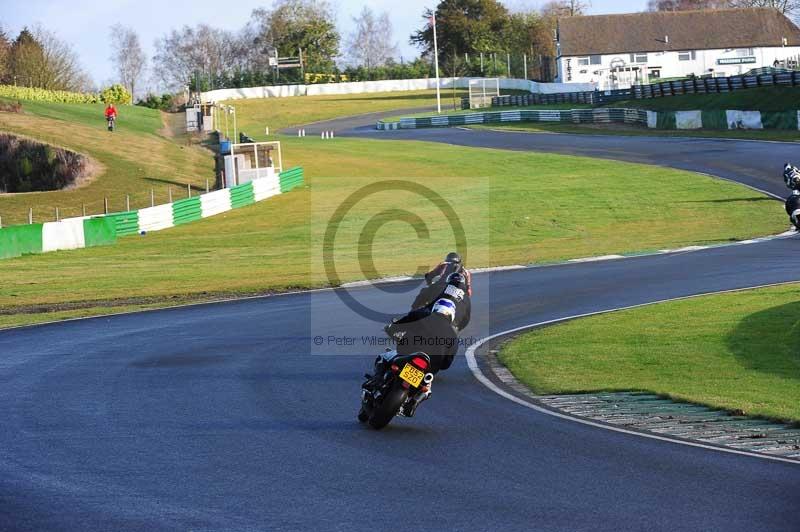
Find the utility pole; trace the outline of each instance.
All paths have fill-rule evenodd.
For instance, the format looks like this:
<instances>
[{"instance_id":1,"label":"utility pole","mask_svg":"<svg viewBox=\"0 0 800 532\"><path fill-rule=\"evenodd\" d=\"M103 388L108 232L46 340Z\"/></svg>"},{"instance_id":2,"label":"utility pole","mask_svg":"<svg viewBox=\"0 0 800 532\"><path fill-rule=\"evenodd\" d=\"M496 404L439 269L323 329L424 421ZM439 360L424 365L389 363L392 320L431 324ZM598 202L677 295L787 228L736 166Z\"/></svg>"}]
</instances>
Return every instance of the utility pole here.
<instances>
[{"instance_id":1,"label":"utility pole","mask_svg":"<svg viewBox=\"0 0 800 532\"><path fill-rule=\"evenodd\" d=\"M437 113L441 115L441 106L440 87L439 76L438 53L438 49L437 36L435 14L432 14L431 19L430 18L433 31L434 40L435 64L436 90L437 102Z\"/></svg>"}]
</instances>

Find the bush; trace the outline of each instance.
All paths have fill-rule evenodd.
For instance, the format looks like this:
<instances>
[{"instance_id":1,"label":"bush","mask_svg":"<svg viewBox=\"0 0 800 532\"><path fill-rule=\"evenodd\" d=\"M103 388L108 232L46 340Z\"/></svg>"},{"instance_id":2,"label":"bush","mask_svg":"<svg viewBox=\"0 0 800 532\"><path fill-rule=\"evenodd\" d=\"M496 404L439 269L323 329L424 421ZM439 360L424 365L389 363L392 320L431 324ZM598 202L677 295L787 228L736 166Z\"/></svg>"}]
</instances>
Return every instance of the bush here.
<instances>
[{"instance_id":1,"label":"bush","mask_svg":"<svg viewBox=\"0 0 800 532\"><path fill-rule=\"evenodd\" d=\"M132 96L122 84L114 84L101 91L100 98L103 103L110 104L108 103L117 104L130 104L132 101Z\"/></svg>"},{"instance_id":2,"label":"bush","mask_svg":"<svg viewBox=\"0 0 800 532\"><path fill-rule=\"evenodd\" d=\"M14 193L36 191L59 190L69 186L86 171L87 161L85 157L70 151L10 135L0 133L0 193Z\"/></svg>"},{"instance_id":3,"label":"bush","mask_svg":"<svg viewBox=\"0 0 800 532\"><path fill-rule=\"evenodd\" d=\"M136 102L136 105L169 112L175 111L177 107L176 96L166 93L159 97L154 94L148 94L147 97Z\"/></svg>"},{"instance_id":4,"label":"bush","mask_svg":"<svg viewBox=\"0 0 800 532\"><path fill-rule=\"evenodd\" d=\"M90 93L80 93L64 91L47 90L38 88L23 87L8 85L0 85L0 96L8 99L38 101L62 103L98 103L100 99L99 95Z\"/></svg>"}]
</instances>

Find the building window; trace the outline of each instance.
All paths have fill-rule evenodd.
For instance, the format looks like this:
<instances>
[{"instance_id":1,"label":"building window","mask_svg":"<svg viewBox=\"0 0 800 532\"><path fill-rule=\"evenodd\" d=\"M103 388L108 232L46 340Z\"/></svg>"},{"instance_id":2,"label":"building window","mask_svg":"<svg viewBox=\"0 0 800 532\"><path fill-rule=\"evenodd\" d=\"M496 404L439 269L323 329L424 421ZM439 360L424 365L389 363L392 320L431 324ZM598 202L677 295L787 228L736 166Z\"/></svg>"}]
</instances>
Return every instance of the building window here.
<instances>
[{"instance_id":1,"label":"building window","mask_svg":"<svg viewBox=\"0 0 800 532\"><path fill-rule=\"evenodd\" d=\"M600 65L601 63L601 55L593 55L589 57L590 64L593 65Z\"/></svg>"},{"instance_id":2,"label":"building window","mask_svg":"<svg viewBox=\"0 0 800 532\"><path fill-rule=\"evenodd\" d=\"M694 51L690 51L692 52L686 51L688 52L678 52L678 58L680 61L684 61L695 60L696 58L696 52Z\"/></svg>"},{"instance_id":3,"label":"building window","mask_svg":"<svg viewBox=\"0 0 800 532\"><path fill-rule=\"evenodd\" d=\"M634 53L630 54L630 62L633 63L647 63L647 53Z\"/></svg>"},{"instance_id":4,"label":"building window","mask_svg":"<svg viewBox=\"0 0 800 532\"><path fill-rule=\"evenodd\" d=\"M738 57L746 57L755 56L753 48L747 48L745 49L738 49L737 48L736 53Z\"/></svg>"},{"instance_id":5,"label":"building window","mask_svg":"<svg viewBox=\"0 0 800 532\"><path fill-rule=\"evenodd\" d=\"M582 66L589 65L589 57L579 57L577 60L579 66Z\"/></svg>"}]
</instances>

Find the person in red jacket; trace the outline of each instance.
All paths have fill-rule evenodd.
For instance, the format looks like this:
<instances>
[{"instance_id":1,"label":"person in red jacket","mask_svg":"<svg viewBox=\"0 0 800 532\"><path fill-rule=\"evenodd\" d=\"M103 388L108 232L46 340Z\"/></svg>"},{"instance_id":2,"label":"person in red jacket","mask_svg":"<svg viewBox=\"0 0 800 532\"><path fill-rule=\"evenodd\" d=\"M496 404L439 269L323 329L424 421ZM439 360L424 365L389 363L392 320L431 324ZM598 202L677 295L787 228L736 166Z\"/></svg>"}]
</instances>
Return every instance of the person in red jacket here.
<instances>
[{"instance_id":1,"label":"person in red jacket","mask_svg":"<svg viewBox=\"0 0 800 532\"><path fill-rule=\"evenodd\" d=\"M113 131L115 122L117 115L117 111L113 103L109 103L105 110L105 118L108 123L108 127L109 131Z\"/></svg>"}]
</instances>

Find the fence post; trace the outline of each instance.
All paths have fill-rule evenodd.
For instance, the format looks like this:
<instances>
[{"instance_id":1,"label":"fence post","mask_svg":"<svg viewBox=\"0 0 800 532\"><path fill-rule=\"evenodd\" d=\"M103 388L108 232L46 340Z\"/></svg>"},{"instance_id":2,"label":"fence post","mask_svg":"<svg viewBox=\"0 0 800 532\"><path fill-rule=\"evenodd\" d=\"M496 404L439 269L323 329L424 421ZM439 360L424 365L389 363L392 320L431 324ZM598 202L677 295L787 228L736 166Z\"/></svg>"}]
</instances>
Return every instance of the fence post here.
<instances>
[{"instance_id":1,"label":"fence post","mask_svg":"<svg viewBox=\"0 0 800 532\"><path fill-rule=\"evenodd\" d=\"M28 223L31 224L33 223L33 217L32 208L29 208L28 219Z\"/></svg>"},{"instance_id":2,"label":"fence post","mask_svg":"<svg viewBox=\"0 0 800 532\"><path fill-rule=\"evenodd\" d=\"M2 228L2 218L0 215L0 228Z\"/></svg>"},{"instance_id":3,"label":"fence post","mask_svg":"<svg viewBox=\"0 0 800 532\"><path fill-rule=\"evenodd\" d=\"M528 79L527 64L527 55L523 53L523 79Z\"/></svg>"},{"instance_id":4,"label":"fence post","mask_svg":"<svg viewBox=\"0 0 800 532\"><path fill-rule=\"evenodd\" d=\"M86 217L86 205L84 204L82 204L82 216Z\"/></svg>"},{"instance_id":5,"label":"fence post","mask_svg":"<svg viewBox=\"0 0 800 532\"><path fill-rule=\"evenodd\" d=\"M107 215L109 211L108 206L108 198L106 197L104 197L104 214L106 214Z\"/></svg>"},{"instance_id":6,"label":"fence post","mask_svg":"<svg viewBox=\"0 0 800 532\"><path fill-rule=\"evenodd\" d=\"M56 222L60 221L59 212L59 208L57 207L55 207L55 220Z\"/></svg>"},{"instance_id":7,"label":"fence post","mask_svg":"<svg viewBox=\"0 0 800 532\"><path fill-rule=\"evenodd\" d=\"M151 195L150 193L151 199L151 207L154 207L154 189L151 188Z\"/></svg>"},{"instance_id":8,"label":"fence post","mask_svg":"<svg viewBox=\"0 0 800 532\"><path fill-rule=\"evenodd\" d=\"M169 203L172 203L173 201L173 197L172 193L171 184L168 188L168 193Z\"/></svg>"},{"instance_id":9,"label":"fence post","mask_svg":"<svg viewBox=\"0 0 800 532\"><path fill-rule=\"evenodd\" d=\"M126 195L126 212L129 211L130 211L130 197L127 193Z\"/></svg>"},{"instance_id":10,"label":"fence post","mask_svg":"<svg viewBox=\"0 0 800 532\"><path fill-rule=\"evenodd\" d=\"M191 186L188 182L187 184L187 197L191 198L192 197Z\"/></svg>"},{"instance_id":11,"label":"fence post","mask_svg":"<svg viewBox=\"0 0 800 532\"><path fill-rule=\"evenodd\" d=\"M210 190L209 185L209 181L210 180L206 179L206 193L209 193Z\"/></svg>"}]
</instances>

